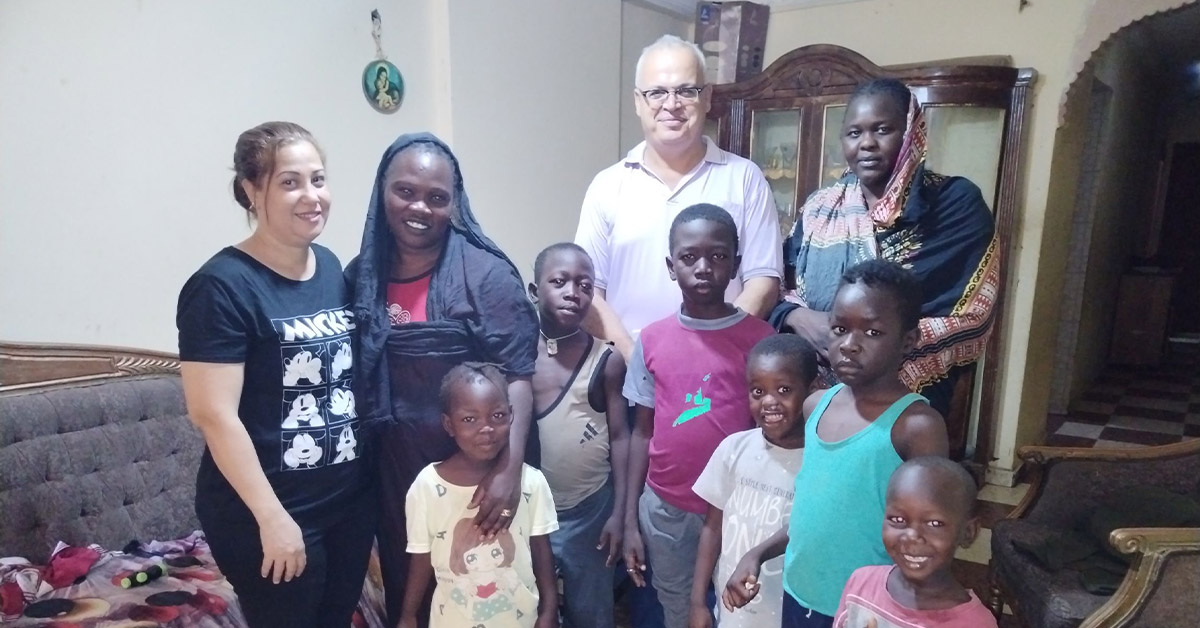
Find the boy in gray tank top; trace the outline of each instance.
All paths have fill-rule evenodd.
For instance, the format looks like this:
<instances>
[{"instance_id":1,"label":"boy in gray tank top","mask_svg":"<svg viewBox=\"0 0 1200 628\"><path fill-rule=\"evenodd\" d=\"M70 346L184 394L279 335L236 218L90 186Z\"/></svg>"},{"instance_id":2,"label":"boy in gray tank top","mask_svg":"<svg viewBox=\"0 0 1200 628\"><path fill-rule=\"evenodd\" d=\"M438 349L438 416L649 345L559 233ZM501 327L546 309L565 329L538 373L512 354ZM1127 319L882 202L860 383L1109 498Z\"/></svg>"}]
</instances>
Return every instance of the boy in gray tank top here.
<instances>
[{"instance_id":1,"label":"boy in gray tank top","mask_svg":"<svg viewBox=\"0 0 1200 628\"><path fill-rule=\"evenodd\" d=\"M563 620L573 628L611 628L613 624L613 567L622 547L628 442L627 405L621 393L626 367L621 355L579 328L591 304L595 276L590 258L578 245L561 242L541 251L534 264L534 282L528 286L530 296L537 306L540 320L539 350L532 381L535 420L540 441L541 469L551 487L560 527L549 539L563 583Z\"/></svg>"}]
</instances>

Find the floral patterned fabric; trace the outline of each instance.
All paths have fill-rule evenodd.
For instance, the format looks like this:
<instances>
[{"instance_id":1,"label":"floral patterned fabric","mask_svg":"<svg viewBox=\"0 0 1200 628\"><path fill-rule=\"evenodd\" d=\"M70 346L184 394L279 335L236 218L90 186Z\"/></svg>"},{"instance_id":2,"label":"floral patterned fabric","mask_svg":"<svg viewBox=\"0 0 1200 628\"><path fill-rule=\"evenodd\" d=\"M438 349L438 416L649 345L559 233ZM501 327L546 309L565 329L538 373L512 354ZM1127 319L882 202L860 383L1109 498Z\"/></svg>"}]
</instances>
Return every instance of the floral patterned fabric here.
<instances>
[{"instance_id":1,"label":"floral patterned fabric","mask_svg":"<svg viewBox=\"0 0 1200 628\"><path fill-rule=\"evenodd\" d=\"M100 557L74 584L51 590L40 587L27 596L19 614L3 617L3 623L17 627L35 626L85 628L126 628L160 626L210 628L238 628L246 625L234 592L214 562L202 532L197 531L185 538L173 541L141 543L133 542L122 551L106 551L100 548ZM382 628L382 591L373 578L369 576L351 625L357 628ZM140 586L122 587L122 579L136 580L136 573L165 568L165 575L150 579ZM31 578L30 569L45 574L45 568L25 564L20 566L24 579ZM6 604L5 613L17 609ZM0 567L0 578L9 574Z\"/></svg>"}]
</instances>

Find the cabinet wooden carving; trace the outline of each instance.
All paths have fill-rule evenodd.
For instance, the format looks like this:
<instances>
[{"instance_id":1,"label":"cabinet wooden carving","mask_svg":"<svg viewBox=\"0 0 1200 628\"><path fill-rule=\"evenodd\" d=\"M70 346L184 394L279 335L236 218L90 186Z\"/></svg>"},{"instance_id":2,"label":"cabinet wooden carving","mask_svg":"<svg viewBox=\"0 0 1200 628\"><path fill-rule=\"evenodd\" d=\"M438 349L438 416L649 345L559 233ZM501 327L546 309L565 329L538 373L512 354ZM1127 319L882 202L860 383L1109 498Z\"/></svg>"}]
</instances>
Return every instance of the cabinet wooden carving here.
<instances>
[{"instance_id":1,"label":"cabinet wooden carving","mask_svg":"<svg viewBox=\"0 0 1200 628\"><path fill-rule=\"evenodd\" d=\"M1015 213L1018 208L1019 175L1027 101L1036 74L1033 70L1009 67L1007 58L993 57L900 66L880 67L850 49L829 45L811 45L788 52L759 75L745 82L714 86L707 131L722 148L756 161L771 184L785 236L790 230L797 209L811 192L838 179L847 167L841 153L839 132L847 98L858 84L877 77L893 77L909 85L925 109L929 138L928 166L936 172L967 177L979 186L995 215L999 249L1004 253L1001 271L1002 292L995 309L995 324L985 358L971 377L959 382L948 424L953 452L959 457L972 450L976 461L986 463L990 457L1003 338L1003 319ZM978 427L975 438L969 439L972 412L977 409Z\"/></svg>"}]
</instances>

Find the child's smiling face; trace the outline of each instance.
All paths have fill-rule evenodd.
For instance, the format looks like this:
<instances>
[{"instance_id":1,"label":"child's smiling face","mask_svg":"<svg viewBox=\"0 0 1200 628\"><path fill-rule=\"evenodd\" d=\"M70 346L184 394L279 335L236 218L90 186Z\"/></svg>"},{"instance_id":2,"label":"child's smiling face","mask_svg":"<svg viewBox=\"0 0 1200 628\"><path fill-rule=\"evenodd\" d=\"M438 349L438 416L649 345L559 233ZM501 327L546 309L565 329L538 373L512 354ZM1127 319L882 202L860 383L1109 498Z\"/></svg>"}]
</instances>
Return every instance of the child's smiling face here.
<instances>
[{"instance_id":1,"label":"child's smiling face","mask_svg":"<svg viewBox=\"0 0 1200 628\"><path fill-rule=\"evenodd\" d=\"M507 443L511 418L511 408L504 393L494 383L483 377L478 377L457 384L453 390L448 412L443 415L443 426L467 458L477 461L492 461Z\"/></svg>"},{"instance_id":2,"label":"child's smiling face","mask_svg":"<svg viewBox=\"0 0 1200 628\"><path fill-rule=\"evenodd\" d=\"M747 365L747 376L751 414L769 442L776 445L795 449L803 445L804 428L803 403L808 393L808 383L798 371L802 370L799 365L789 364L786 356L777 354L764 354L753 357Z\"/></svg>"},{"instance_id":3,"label":"child's smiling face","mask_svg":"<svg viewBox=\"0 0 1200 628\"><path fill-rule=\"evenodd\" d=\"M953 577L950 570L956 548L969 546L978 532L978 520L970 516L971 505L966 502L970 499L955 479L937 469L911 465L897 470L890 482L887 492L882 536L885 548L905 579L914 585Z\"/></svg>"}]
</instances>

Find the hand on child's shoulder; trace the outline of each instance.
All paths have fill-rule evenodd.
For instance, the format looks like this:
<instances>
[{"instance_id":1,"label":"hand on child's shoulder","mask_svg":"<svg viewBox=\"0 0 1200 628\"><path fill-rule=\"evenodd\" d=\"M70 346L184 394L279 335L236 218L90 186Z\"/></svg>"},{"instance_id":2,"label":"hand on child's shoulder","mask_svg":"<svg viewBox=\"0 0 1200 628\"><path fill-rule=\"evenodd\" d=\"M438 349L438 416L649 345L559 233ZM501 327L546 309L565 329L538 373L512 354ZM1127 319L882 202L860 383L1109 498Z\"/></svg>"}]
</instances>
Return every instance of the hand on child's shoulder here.
<instances>
[{"instance_id":1,"label":"hand on child's shoulder","mask_svg":"<svg viewBox=\"0 0 1200 628\"><path fill-rule=\"evenodd\" d=\"M945 420L939 412L927 404L918 402L909 406L896 421L892 431L893 446L903 460L923 456L949 457L949 444Z\"/></svg>"}]
</instances>

